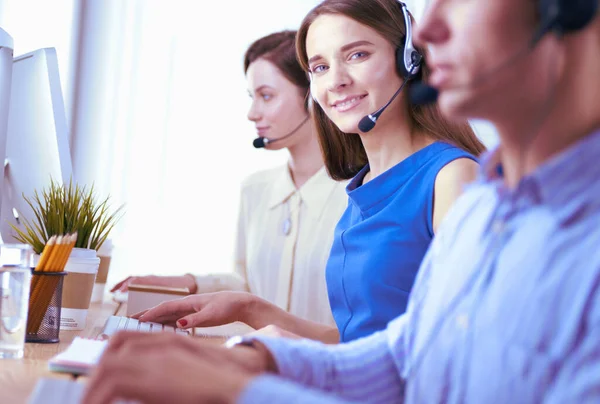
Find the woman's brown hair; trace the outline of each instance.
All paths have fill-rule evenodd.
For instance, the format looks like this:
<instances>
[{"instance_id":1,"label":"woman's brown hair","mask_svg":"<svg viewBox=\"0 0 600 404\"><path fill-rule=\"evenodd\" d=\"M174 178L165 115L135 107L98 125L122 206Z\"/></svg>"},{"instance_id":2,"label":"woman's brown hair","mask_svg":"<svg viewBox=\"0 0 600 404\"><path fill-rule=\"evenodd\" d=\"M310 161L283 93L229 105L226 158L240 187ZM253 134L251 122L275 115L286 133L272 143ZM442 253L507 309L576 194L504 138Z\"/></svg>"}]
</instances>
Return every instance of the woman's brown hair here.
<instances>
[{"instance_id":1,"label":"woman's brown hair","mask_svg":"<svg viewBox=\"0 0 600 404\"><path fill-rule=\"evenodd\" d=\"M309 12L302 22L296 38L296 49L298 60L305 72L309 71L306 43L307 34L310 26L320 15L333 14L343 15L371 28L387 39L397 48L403 46L402 41L406 30L400 5L397 0L325 0ZM337 180L349 179L355 176L368 162L366 153L358 134L347 134L341 131L326 115L322 108L316 103L312 103L312 111L326 167L330 176ZM409 105L409 115L413 128L438 140L448 142L477 156L486 149L478 139L468 122L454 123L444 119L436 105L424 106ZM428 67L424 63L421 68L422 79L426 80L429 74Z\"/></svg>"},{"instance_id":2,"label":"woman's brown hair","mask_svg":"<svg viewBox=\"0 0 600 404\"><path fill-rule=\"evenodd\" d=\"M258 39L249 46L244 57L244 73L246 73L251 63L262 58L274 64L289 81L299 87L302 96L307 95L310 83L305 72L298 62L296 55L295 44L297 31L289 30L282 31L273 33Z\"/></svg>"}]
</instances>

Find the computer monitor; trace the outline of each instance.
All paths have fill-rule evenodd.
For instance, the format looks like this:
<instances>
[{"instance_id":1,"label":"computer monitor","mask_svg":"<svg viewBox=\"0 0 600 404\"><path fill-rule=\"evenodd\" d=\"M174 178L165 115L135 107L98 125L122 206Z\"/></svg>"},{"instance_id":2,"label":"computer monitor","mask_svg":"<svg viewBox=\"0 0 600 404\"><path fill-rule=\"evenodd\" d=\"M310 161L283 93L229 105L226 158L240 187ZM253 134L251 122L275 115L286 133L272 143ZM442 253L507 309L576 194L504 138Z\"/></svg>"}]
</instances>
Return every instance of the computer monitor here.
<instances>
[{"instance_id":1,"label":"computer monitor","mask_svg":"<svg viewBox=\"0 0 600 404\"><path fill-rule=\"evenodd\" d=\"M22 196L32 197L37 189L39 194L50 185L51 179L60 184L69 182L72 174L72 170L66 114L60 82L56 50L52 48L44 48L13 58L11 91L6 146L6 160L2 192L2 201L0 217L0 230L2 238L5 243L15 242L14 236L16 233L10 223L24 230L22 217L32 220L34 216L33 211Z\"/></svg>"},{"instance_id":2,"label":"computer monitor","mask_svg":"<svg viewBox=\"0 0 600 404\"><path fill-rule=\"evenodd\" d=\"M4 165L6 148L6 139L8 122L9 104L12 74L13 54L13 39L0 27L0 164ZM0 195L2 195L2 185L0 181ZM0 198L0 210L1 208L2 198Z\"/></svg>"}]
</instances>

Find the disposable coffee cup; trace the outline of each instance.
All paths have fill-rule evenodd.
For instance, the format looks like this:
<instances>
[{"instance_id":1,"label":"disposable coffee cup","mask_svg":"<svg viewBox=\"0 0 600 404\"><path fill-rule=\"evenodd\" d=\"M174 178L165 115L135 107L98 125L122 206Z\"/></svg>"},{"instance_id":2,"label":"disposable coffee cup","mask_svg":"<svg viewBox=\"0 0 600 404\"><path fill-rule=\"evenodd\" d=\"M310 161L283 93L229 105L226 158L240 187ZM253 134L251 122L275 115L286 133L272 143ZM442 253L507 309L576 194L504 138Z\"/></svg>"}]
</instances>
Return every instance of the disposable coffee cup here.
<instances>
[{"instance_id":1,"label":"disposable coffee cup","mask_svg":"<svg viewBox=\"0 0 600 404\"><path fill-rule=\"evenodd\" d=\"M107 238L98 251L97 255L100 260L98 271L92 293L91 302L93 303L102 301L105 293L107 280L112 257L113 245L111 240Z\"/></svg>"},{"instance_id":2,"label":"disposable coffee cup","mask_svg":"<svg viewBox=\"0 0 600 404\"><path fill-rule=\"evenodd\" d=\"M88 311L90 305L93 290L100 263L100 258L98 258L95 250L79 248L73 248L64 270L68 273L64 280L62 299L62 306L60 326L60 330L82 330L85 328Z\"/></svg>"}]
</instances>

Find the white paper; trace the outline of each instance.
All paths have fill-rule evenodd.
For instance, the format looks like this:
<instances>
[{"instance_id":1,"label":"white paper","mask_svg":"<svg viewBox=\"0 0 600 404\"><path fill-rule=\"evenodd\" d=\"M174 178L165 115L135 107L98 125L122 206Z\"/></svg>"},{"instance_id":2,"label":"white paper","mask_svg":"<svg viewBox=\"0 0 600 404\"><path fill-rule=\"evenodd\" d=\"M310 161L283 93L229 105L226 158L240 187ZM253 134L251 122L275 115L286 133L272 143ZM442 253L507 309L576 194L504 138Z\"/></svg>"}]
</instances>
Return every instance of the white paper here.
<instances>
[{"instance_id":1,"label":"white paper","mask_svg":"<svg viewBox=\"0 0 600 404\"><path fill-rule=\"evenodd\" d=\"M94 340L76 337L66 350L50 359L49 364L50 370L77 374L84 374L94 366L99 360L109 341Z\"/></svg>"}]
</instances>

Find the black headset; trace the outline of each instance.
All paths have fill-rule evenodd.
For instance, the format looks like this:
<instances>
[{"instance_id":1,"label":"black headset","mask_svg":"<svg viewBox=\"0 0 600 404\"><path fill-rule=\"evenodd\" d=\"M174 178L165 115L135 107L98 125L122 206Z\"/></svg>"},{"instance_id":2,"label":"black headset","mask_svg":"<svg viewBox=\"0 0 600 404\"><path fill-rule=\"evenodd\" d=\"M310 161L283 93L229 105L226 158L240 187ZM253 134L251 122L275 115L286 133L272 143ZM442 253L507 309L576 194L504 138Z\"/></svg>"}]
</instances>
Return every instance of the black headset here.
<instances>
[{"instance_id":1,"label":"black headset","mask_svg":"<svg viewBox=\"0 0 600 404\"><path fill-rule=\"evenodd\" d=\"M412 24L409 12L406 4L401 1L397 1L400 7L404 18L405 28L405 34L401 41L403 45L396 49L396 64L399 75L406 80L412 79L418 76L423 58L422 54L416 50L413 44L412 37Z\"/></svg>"},{"instance_id":2,"label":"black headset","mask_svg":"<svg viewBox=\"0 0 600 404\"><path fill-rule=\"evenodd\" d=\"M539 39L547 33L552 32L559 35L575 32L584 28L592 21L598 12L599 0L538 0L538 12L541 22L538 34L535 37ZM409 80L414 78L418 75L423 58L423 55L417 51L412 42L412 25L407 6L403 1L397 1L400 7L404 18L406 33L402 40L403 45L396 50L396 63L398 72L401 77Z\"/></svg>"},{"instance_id":3,"label":"black headset","mask_svg":"<svg viewBox=\"0 0 600 404\"><path fill-rule=\"evenodd\" d=\"M597 13L599 0L538 0L538 12L541 22L539 34L542 36L550 32L560 35L574 32L584 28L593 20Z\"/></svg>"}]
</instances>

